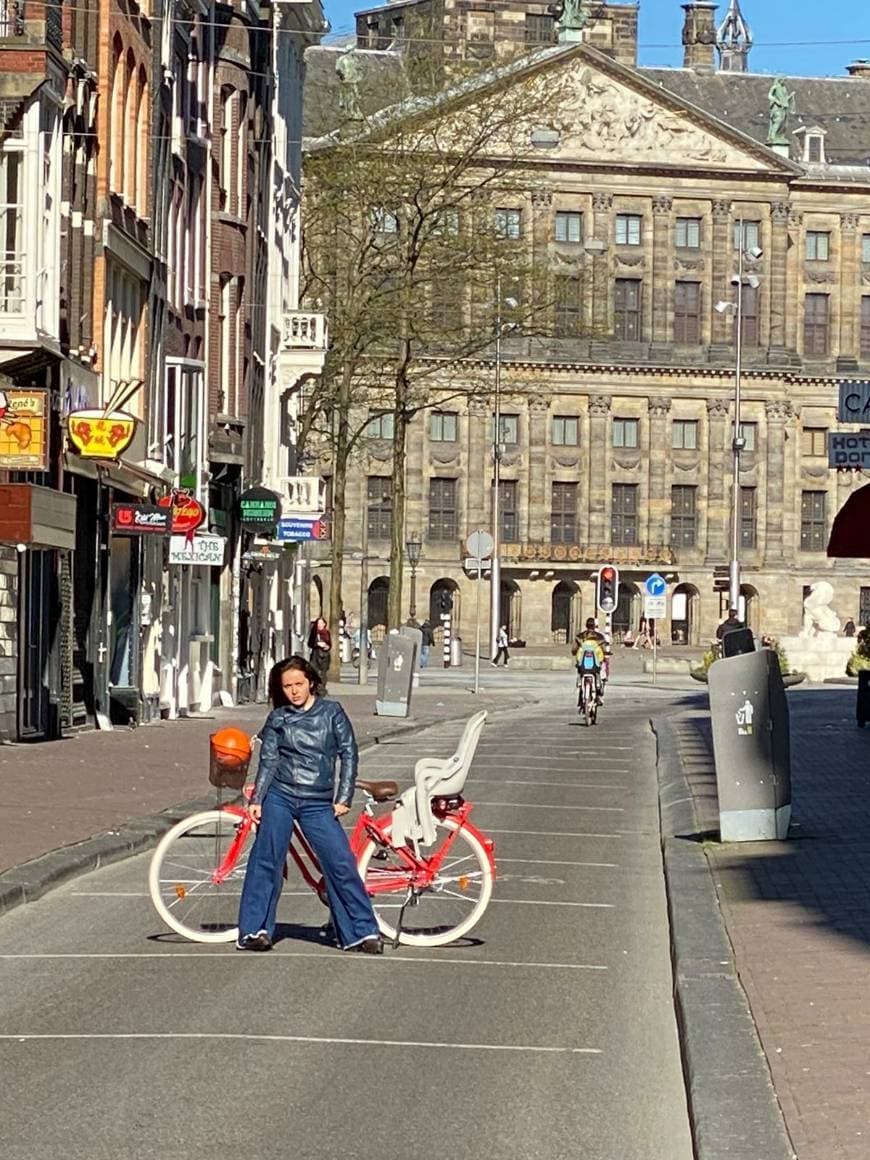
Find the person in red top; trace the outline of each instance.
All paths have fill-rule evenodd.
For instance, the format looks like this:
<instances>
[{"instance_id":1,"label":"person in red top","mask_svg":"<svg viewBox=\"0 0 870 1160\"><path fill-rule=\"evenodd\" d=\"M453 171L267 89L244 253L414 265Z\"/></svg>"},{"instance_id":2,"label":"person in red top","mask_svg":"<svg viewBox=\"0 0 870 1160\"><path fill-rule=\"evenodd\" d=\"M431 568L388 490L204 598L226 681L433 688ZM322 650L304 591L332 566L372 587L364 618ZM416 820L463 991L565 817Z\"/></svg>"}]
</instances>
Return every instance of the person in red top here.
<instances>
[{"instance_id":1,"label":"person in red top","mask_svg":"<svg viewBox=\"0 0 870 1160\"><path fill-rule=\"evenodd\" d=\"M325 684L331 657L331 636L324 617L318 617L310 626L307 644L310 651L310 661L323 684Z\"/></svg>"}]
</instances>

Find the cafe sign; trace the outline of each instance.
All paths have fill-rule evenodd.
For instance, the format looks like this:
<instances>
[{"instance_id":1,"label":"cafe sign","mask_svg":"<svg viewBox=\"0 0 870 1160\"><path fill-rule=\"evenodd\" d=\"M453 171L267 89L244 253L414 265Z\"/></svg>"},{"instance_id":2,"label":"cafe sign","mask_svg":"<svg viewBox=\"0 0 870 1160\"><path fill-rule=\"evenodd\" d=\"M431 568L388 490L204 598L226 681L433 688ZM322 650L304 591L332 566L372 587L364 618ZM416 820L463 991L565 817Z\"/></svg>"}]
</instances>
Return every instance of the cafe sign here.
<instances>
[{"instance_id":1,"label":"cafe sign","mask_svg":"<svg viewBox=\"0 0 870 1160\"><path fill-rule=\"evenodd\" d=\"M191 538L197 529L205 522L206 514L204 506L194 497L184 490L175 489L168 495L158 500L158 507L171 510L171 524L170 529L173 534L182 535Z\"/></svg>"},{"instance_id":2,"label":"cafe sign","mask_svg":"<svg viewBox=\"0 0 870 1160\"><path fill-rule=\"evenodd\" d=\"M212 534L202 534L190 537L178 535L170 536L169 555L169 565L219 567L224 565L227 540L223 537Z\"/></svg>"},{"instance_id":3,"label":"cafe sign","mask_svg":"<svg viewBox=\"0 0 870 1160\"><path fill-rule=\"evenodd\" d=\"M47 406L47 392L43 390L19 389L1 389L0 394L0 469L27 470L48 470Z\"/></svg>"},{"instance_id":4,"label":"cafe sign","mask_svg":"<svg viewBox=\"0 0 870 1160\"><path fill-rule=\"evenodd\" d=\"M138 503L117 503L112 505L112 532L117 535L166 535L170 529L170 513L167 509L154 504Z\"/></svg>"},{"instance_id":5,"label":"cafe sign","mask_svg":"<svg viewBox=\"0 0 870 1160\"><path fill-rule=\"evenodd\" d=\"M136 430L137 419L129 413L118 410L108 412L95 408L72 412L68 418L68 435L73 446L83 458L115 460L129 447Z\"/></svg>"},{"instance_id":6,"label":"cafe sign","mask_svg":"<svg viewBox=\"0 0 870 1160\"><path fill-rule=\"evenodd\" d=\"M239 516L241 525L244 530L267 536L273 535L282 513L280 497L274 492L264 487L254 487L245 491L239 498Z\"/></svg>"}]
</instances>

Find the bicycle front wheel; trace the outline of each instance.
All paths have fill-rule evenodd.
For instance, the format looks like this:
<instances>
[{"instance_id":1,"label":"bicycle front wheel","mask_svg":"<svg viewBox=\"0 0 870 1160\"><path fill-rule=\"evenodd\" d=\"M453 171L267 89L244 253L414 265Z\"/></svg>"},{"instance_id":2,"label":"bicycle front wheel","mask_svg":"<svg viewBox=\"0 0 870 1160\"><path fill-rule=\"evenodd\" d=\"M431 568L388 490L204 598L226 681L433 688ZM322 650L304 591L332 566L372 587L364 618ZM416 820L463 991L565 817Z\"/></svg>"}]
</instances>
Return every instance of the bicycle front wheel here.
<instances>
[{"instance_id":1,"label":"bicycle front wheel","mask_svg":"<svg viewBox=\"0 0 870 1160\"><path fill-rule=\"evenodd\" d=\"M422 876L419 870L407 866L395 849L382 846L371 840L364 846L358 860L359 869L368 890L381 931L386 939L394 941L401 914L400 944L428 947L443 946L467 934L483 916L492 894L493 874L487 854L477 837L449 816L437 822L439 841L431 857L422 861L434 861L444 843L455 831L455 836L436 876L428 886L421 886Z\"/></svg>"},{"instance_id":2,"label":"bicycle front wheel","mask_svg":"<svg viewBox=\"0 0 870 1160\"><path fill-rule=\"evenodd\" d=\"M149 870L149 889L153 905L162 919L172 930L193 941L205 943L223 943L236 939L239 904L248 858L253 842L253 828L243 829L243 818L234 812L216 809L199 813L182 820L163 836L152 857Z\"/></svg>"}]
</instances>

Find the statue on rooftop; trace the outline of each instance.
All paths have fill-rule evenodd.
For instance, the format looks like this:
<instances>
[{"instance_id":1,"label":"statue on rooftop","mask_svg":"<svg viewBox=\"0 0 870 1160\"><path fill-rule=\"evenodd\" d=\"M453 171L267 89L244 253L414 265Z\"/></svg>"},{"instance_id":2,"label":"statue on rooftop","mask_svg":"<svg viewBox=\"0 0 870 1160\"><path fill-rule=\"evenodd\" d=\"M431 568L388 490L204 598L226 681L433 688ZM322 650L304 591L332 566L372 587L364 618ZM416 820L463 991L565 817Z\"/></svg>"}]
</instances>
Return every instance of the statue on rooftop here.
<instances>
[{"instance_id":1,"label":"statue on rooftop","mask_svg":"<svg viewBox=\"0 0 870 1160\"><path fill-rule=\"evenodd\" d=\"M360 103L360 83L362 79L362 67L356 51L356 45L340 56L336 63L335 70L339 79L339 109L349 121L360 121L364 119Z\"/></svg>"},{"instance_id":2,"label":"statue on rooftop","mask_svg":"<svg viewBox=\"0 0 870 1160\"><path fill-rule=\"evenodd\" d=\"M774 80L768 93L769 109L769 130L767 140L767 145L789 145L789 138L786 132L788 114L795 112L795 92L789 92L784 78L779 77Z\"/></svg>"},{"instance_id":3,"label":"statue on rooftop","mask_svg":"<svg viewBox=\"0 0 870 1160\"><path fill-rule=\"evenodd\" d=\"M559 42L581 40L580 33L587 25L590 17L582 10L582 0L561 0L561 2L553 6L557 19L556 24Z\"/></svg>"}]
</instances>

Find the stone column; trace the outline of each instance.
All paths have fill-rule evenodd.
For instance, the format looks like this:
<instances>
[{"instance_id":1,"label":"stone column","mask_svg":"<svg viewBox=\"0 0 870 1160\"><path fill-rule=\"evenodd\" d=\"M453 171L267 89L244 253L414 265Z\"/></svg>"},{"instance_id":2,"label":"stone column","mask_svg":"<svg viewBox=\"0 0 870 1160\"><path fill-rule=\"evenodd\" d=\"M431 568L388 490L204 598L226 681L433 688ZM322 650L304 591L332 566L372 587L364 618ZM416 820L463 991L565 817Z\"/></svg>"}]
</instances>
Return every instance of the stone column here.
<instances>
[{"instance_id":1,"label":"stone column","mask_svg":"<svg viewBox=\"0 0 870 1160\"><path fill-rule=\"evenodd\" d=\"M489 400L479 398L468 401L467 466L465 488L466 527L470 531L480 528L489 528L491 523L491 492L493 472L491 438L492 408Z\"/></svg>"},{"instance_id":2,"label":"stone column","mask_svg":"<svg viewBox=\"0 0 870 1160\"><path fill-rule=\"evenodd\" d=\"M715 398L707 401L708 423L707 519L707 564L724 565L730 557L728 542L730 486L726 488L726 479L730 479L731 468L729 450L730 413L731 405L729 398Z\"/></svg>"},{"instance_id":3,"label":"stone column","mask_svg":"<svg viewBox=\"0 0 870 1160\"><path fill-rule=\"evenodd\" d=\"M860 302L861 262L861 243L858 229L859 219L857 214L849 213L840 215L840 264L839 313L839 346L837 362L838 371L857 372L858 366Z\"/></svg>"},{"instance_id":4,"label":"stone column","mask_svg":"<svg viewBox=\"0 0 870 1160\"><path fill-rule=\"evenodd\" d=\"M549 482L547 469L548 425L550 400L547 396L531 396L528 401L529 417L527 512L527 524L521 538L529 542L549 543Z\"/></svg>"},{"instance_id":5,"label":"stone column","mask_svg":"<svg viewBox=\"0 0 870 1160\"><path fill-rule=\"evenodd\" d=\"M670 459L667 449L670 445L668 422L672 401L668 396L649 400L649 453L648 543L653 546L666 544L666 519L670 506L670 498L667 492L667 464Z\"/></svg>"},{"instance_id":6,"label":"stone column","mask_svg":"<svg viewBox=\"0 0 870 1160\"><path fill-rule=\"evenodd\" d=\"M782 201L771 205L771 251L769 267L769 292L766 299L770 302L768 339L769 355L771 363L780 364L787 361L786 350L787 346L786 319L791 304L788 299L788 229L790 206L788 202ZM792 308L791 313L796 315L796 310Z\"/></svg>"},{"instance_id":7,"label":"stone column","mask_svg":"<svg viewBox=\"0 0 870 1160\"><path fill-rule=\"evenodd\" d=\"M794 503L788 513L784 509L785 479L785 427L788 420L794 417L795 412L791 403L785 400L770 400L765 404L766 418L765 448L766 454L766 486L764 491L765 509L764 554L765 564L782 564L784 553L784 523L794 510Z\"/></svg>"},{"instance_id":8,"label":"stone column","mask_svg":"<svg viewBox=\"0 0 870 1160\"><path fill-rule=\"evenodd\" d=\"M605 395L589 395L589 430L588 513L588 542L595 545L609 543L610 537L607 521L609 472L607 468L610 456L610 442L608 428L608 418L611 406L611 398Z\"/></svg>"},{"instance_id":9,"label":"stone column","mask_svg":"<svg viewBox=\"0 0 870 1160\"><path fill-rule=\"evenodd\" d=\"M711 302L712 316L711 343L717 349L725 360L733 354L733 313L726 311L721 313L712 308L716 302L733 300L733 288L730 282L732 272L733 244L731 236L731 202L726 200L713 200L712 205L712 285Z\"/></svg>"},{"instance_id":10,"label":"stone column","mask_svg":"<svg viewBox=\"0 0 870 1160\"><path fill-rule=\"evenodd\" d=\"M593 308L592 312L593 338L602 341L610 332L610 288L608 282L609 261L607 249L603 254L593 256ZM612 195L608 193L595 193L592 198L593 214L593 239L602 242L609 248L612 240Z\"/></svg>"},{"instance_id":11,"label":"stone column","mask_svg":"<svg viewBox=\"0 0 870 1160\"><path fill-rule=\"evenodd\" d=\"M798 339L799 321L802 315L802 304L799 299L803 261L801 243L802 214L790 207L788 218L786 241L786 257L783 263L784 277L781 302L785 317L785 341L786 359L792 360L797 354L799 343Z\"/></svg>"},{"instance_id":12,"label":"stone column","mask_svg":"<svg viewBox=\"0 0 870 1160\"><path fill-rule=\"evenodd\" d=\"M652 306L652 328L651 339L654 352L664 353L663 348L668 349L673 339L668 326L672 293L670 271L671 249L671 221L672 197L665 195L658 195L653 198Z\"/></svg>"}]
</instances>

